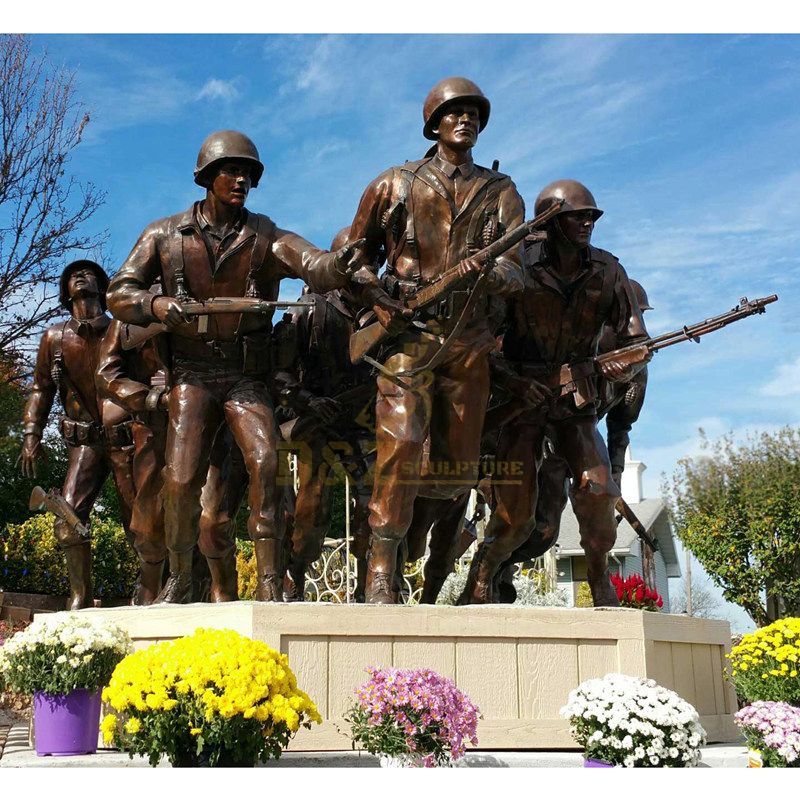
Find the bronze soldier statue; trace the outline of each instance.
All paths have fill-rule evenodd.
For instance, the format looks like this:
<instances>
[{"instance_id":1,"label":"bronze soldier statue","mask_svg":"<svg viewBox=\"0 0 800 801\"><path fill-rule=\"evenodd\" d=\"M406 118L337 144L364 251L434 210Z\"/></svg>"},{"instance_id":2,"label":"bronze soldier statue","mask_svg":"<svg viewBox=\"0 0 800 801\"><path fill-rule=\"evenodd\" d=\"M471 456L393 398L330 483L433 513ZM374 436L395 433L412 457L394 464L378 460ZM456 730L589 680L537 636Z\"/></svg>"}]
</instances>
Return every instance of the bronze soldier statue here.
<instances>
[{"instance_id":1,"label":"bronze soldier statue","mask_svg":"<svg viewBox=\"0 0 800 801\"><path fill-rule=\"evenodd\" d=\"M509 321L503 340L503 356L518 375L525 379L532 407L501 429L496 463L516 467L520 480L494 482L495 506L482 543L473 560L461 603L483 603L496 601L493 581L501 566L528 537L536 507L539 466L545 435L552 441L555 452L565 460L573 479L570 494L587 560L588 581L595 605L618 605L608 577L607 555L616 539L615 502L620 493L612 477L608 453L598 431L594 357L605 326L612 328L622 346L645 340L647 336L638 303L624 269L612 254L589 245L594 224L602 213L588 189L577 181L561 180L546 186L535 201L536 214L562 199L561 211L547 226L547 241L531 243L526 252L524 291L510 304ZM610 380L629 380L634 370L612 360L603 365L603 376ZM574 380L573 393L561 394L561 365L568 365Z\"/></svg>"},{"instance_id":2,"label":"bronze soldier statue","mask_svg":"<svg viewBox=\"0 0 800 801\"><path fill-rule=\"evenodd\" d=\"M393 603L392 581L399 545L406 536L414 514L426 516L420 507L461 495L476 483L481 430L489 393L488 353L494 342L487 318L486 293L470 291L470 279L480 275L485 265L471 255L524 221L524 204L509 176L474 164L471 151L489 118L490 103L478 87L464 77L442 79L429 93L423 107L423 136L435 142L435 155L386 170L366 188L351 227L351 238L366 238L366 256L371 262L382 247L388 256L382 286L365 288L379 322L396 337L384 352L376 408L377 454L374 489L370 505L371 538L366 591L366 602ZM463 278L463 287L419 312L411 323L402 300L456 266ZM487 294L506 295L522 288L520 247L498 258L482 282ZM426 474L422 475L424 442L430 434L430 453Z\"/></svg>"},{"instance_id":3,"label":"bronze soldier statue","mask_svg":"<svg viewBox=\"0 0 800 801\"><path fill-rule=\"evenodd\" d=\"M353 542L351 550L358 563L355 601L363 602L366 573L366 556L369 539L368 504L371 488L371 466L374 461L374 403L376 390L371 368L365 364L352 365L348 355L349 339L355 328L358 303L346 290L335 290L324 295L305 292L302 298L313 303L287 316L275 327L276 361L294 376L284 379L282 393L296 413L280 427L289 446L296 452L298 480L283 596L286 601L304 600L305 575L309 565L318 559L329 528L335 466L341 466L349 476L354 503L352 524ZM332 239L331 250L345 246L350 229L344 228Z\"/></svg>"},{"instance_id":4,"label":"bronze soldier statue","mask_svg":"<svg viewBox=\"0 0 800 801\"><path fill-rule=\"evenodd\" d=\"M569 467L565 459L556 454L552 443L546 438L538 480L538 489L534 532L506 561L497 576L496 599L503 603L512 603L517 596L512 581L514 565L538 558L556 544L560 529L561 517L568 499ZM624 469L626 451L630 441L629 434L641 411L645 397L648 372L646 364L628 381L611 381L599 375L597 379L597 420L605 418L607 433L607 448L612 471L612 478L617 487L621 487L621 476ZM617 332L611 327L605 326L598 345L598 354L607 353L621 347ZM652 309L642 285L630 279L641 312Z\"/></svg>"},{"instance_id":5,"label":"bronze soldier statue","mask_svg":"<svg viewBox=\"0 0 800 801\"><path fill-rule=\"evenodd\" d=\"M64 411L58 427L67 447L68 464L62 495L84 526L88 523L90 512L107 476L112 472L118 492L123 523L130 540L129 525L134 493L131 466L132 455L130 421L124 410L108 401L99 400L94 386L101 340L112 319L105 313L108 276L96 262L78 259L67 266L60 279L60 302L70 313L70 319L49 328L42 338L38 351L32 388L24 410L24 441L21 458L22 472L29 477L36 477L36 460L43 456L42 435L57 392ZM71 593L68 604L71 610L93 605L90 541L61 519L56 519L55 535L65 554Z\"/></svg>"},{"instance_id":6,"label":"bronze soldier statue","mask_svg":"<svg viewBox=\"0 0 800 801\"><path fill-rule=\"evenodd\" d=\"M132 601L134 605L148 605L154 602L161 588L166 553L163 509L160 496L166 444L168 391L168 345L165 334L149 332L133 325L114 320L108 328L101 344L96 375L97 393L127 410L132 415L132 436L134 449L132 467L135 492L130 527L134 549L139 559L140 571Z\"/></svg>"},{"instance_id":7,"label":"bronze soldier statue","mask_svg":"<svg viewBox=\"0 0 800 801\"><path fill-rule=\"evenodd\" d=\"M170 576L158 599L162 602L188 602L191 593L192 551L197 542L201 492L207 476L213 441L224 420L243 455L249 479L249 533L254 543L258 570L257 599L280 600L282 589L280 558L282 530L278 508L276 434L272 400L268 390L271 319L255 314L215 314L188 320L182 302L220 297L276 299L281 277L299 277L320 292L347 285L357 249L352 245L335 254L320 250L298 235L278 228L267 216L247 211L244 204L251 188L257 186L264 170L256 148L250 138L236 131L220 131L210 134L199 149L194 181L206 190L206 197L184 212L154 222L146 228L109 288L109 308L119 320L141 325L162 321L170 330L172 386L170 397L163 495ZM160 276L164 296L155 296L148 288Z\"/></svg>"}]
</instances>

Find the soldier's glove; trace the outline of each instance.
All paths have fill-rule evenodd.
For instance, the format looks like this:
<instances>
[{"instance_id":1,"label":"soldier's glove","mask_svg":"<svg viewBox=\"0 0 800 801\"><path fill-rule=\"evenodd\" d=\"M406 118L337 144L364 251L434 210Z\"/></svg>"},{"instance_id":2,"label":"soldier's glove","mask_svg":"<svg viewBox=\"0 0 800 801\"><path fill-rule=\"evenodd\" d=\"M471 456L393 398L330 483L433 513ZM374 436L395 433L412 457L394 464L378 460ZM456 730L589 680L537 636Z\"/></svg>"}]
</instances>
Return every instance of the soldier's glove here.
<instances>
[{"instance_id":1,"label":"soldier's glove","mask_svg":"<svg viewBox=\"0 0 800 801\"><path fill-rule=\"evenodd\" d=\"M334 399L327 397L315 397L308 401L309 410L325 424L331 424L341 415L341 407Z\"/></svg>"},{"instance_id":2,"label":"soldier's glove","mask_svg":"<svg viewBox=\"0 0 800 801\"><path fill-rule=\"evenodd\" d=\"M174 298L163 296L157 296L152 303L152 312L158 321L164 323L170 330L188 322L188 318L185 314L182 306L179 301Z\"/></svg>"},{"instance_id":3,"label":"soldier's glove","mask_svg":"<svg viewBox=\"0 0 800 801\"><path fill-rule=\"evenodd\" d=\"M45 450L42 445L40 436L32 433L25 433L23 441L23 447L18 460L21 464L21 469L22 475L28 478L36 478L37 474L37 461L40 459L46 459L47 455Z\"/></svg>"},{"instance_id":4,"label":"soldier's glove","mask_svg":"<svg viewBox=\"0 0 800 801\"><path fill-rule=\"evenodd\" d=\"M547 400L552 397L552 390L544 384L530 377L514 376L505 379L506 388L516 396L521 398L534 407L541 405Z\"/></svg>"},{"instance_id":5,"label":"soldier's glove","mask_svg":"<svg viewBox=\"0 0 800 801\"><path fill-rule=\"evenodd\" d=\"M391 335L396 335L402 332L413 317L413 311L405 306L402 302L392 299L384 290L374 291L373 302L373 310L379 322L387 331Z\"/></svg>"},{"instance_id":6,"label":"soldier's glove","mask_svg":"<svg viewBox=\"0 0 800 801\"><path fill-rule=\"evenodd\" d=\"M365 238L362 238L348 243L335 252L333 262L334 270L338 273L349 278L361 267L366 263L366 258L364 252Z\"/></svg>"}]
</instances>

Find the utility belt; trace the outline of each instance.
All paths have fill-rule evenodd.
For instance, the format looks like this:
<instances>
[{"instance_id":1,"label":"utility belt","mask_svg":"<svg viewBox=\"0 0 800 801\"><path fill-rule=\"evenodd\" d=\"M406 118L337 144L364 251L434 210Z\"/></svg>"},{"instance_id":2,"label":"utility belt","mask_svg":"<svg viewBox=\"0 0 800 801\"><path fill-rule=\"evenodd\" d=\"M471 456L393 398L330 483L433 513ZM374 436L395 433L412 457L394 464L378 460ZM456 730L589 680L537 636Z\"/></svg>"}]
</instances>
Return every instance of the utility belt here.
<instances>
[{"instance_id":1,"label":"utility belt","mask_svg":"<svg viewBox=\"0 0 800 801\"><path fill-rule=\"evenodd\" d=\"M173 336L173 354L176 359L207 365L211 369L221 366L231 370L236 370L247 376L262 376L270 373L271 363L271 330L244 335L232 341L206 340Z\"/></svg>"},{"instance_id":2,"label":"utility belt","mask_svg":"<svg viewBox=\"0 0 800 801\"><path fill-rule=\"evenodd\" d=\"M93 446L102 444L105 439L103 427L94 421L90 422L78 421L66 417L62 417L60 421L59 428L62 437L67 444L74 447L83 446Z\"/></svg>"},{"instance_id":3,"label":"utility belt","mask_svg":"<svg viewBox=\"0 0 800 801\"><path fill-rule=\"evenodd\" d=\"M469 289L450 291L448 295L416 311L415 320L425 323L432 322L439 332L446 333L454 327L469 299L471 293ZM384 285L387 292L393 299L404 301L418 290L422 286L420 282L397 278L394 274L387 274L384 278ZM487 309L485 298L483 304L483 310ZM476 308L476 315L481 312Z\"/></svg>"},{"instance_id":4,"label":"utility belt","mask_svg":"<svg viewBox=\"0 0 800 801\"><path fill-rule=\"evenodd\" d=\"M560 389L560 396L572 395L576 405L579 409L594 403L597 399L597 373L594 359L590 357L571 362L567 365L537 362L513 362L512 365L519 375L528 378L533 378L551 389Z\"/></svg>"}]
</instances>

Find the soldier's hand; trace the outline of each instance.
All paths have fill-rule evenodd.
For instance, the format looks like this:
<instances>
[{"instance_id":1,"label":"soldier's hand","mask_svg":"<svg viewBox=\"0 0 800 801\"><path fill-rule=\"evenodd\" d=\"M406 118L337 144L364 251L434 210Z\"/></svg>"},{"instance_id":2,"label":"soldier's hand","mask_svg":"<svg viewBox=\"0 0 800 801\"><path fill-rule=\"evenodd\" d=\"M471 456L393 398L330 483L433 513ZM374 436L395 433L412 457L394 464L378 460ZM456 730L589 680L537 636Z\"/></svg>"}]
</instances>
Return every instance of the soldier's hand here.
<instances>
[{"instance_id":1,"label":"soldier's hand","mask_svg":"<svg viewBox=\"0 0 800 801\"><path fill-rule=\"evenodd\" d=\"M609 361L600 362L600 369L603 376L610 381L621 382L631 381L635 371L628 365L616 360Z\"/></svg>"},{"instance_id":2,"label":"soldier's hand","mask_svg":"<svg viewBox=\"0 0 800 801\"><path fill-rule=\"evenodd\" d=\"M22 475L28 478L37 478L37 463L39 459L45 458L45 453L39 437L35 434L26 434L24 437L22 451L20 457Z\"/></svg>"},{"instance_id":3,"label":"soldier's hand","mask_svg":"<svg viewBox=\"0 0 800 801\"><path fill-rule=\"evenodd\" d=\"M345 275L349 278L362 266L367 263L364 246L366 242L366 238L362 238L348 243L335 252L334 261L334 269L341 274Z\"/></svg>"},{"instance_id":4,"label":"soldier's hand","mask_svg":"<svg viewBox=\"0 0 800 801\"><path fill-rule=\"evenodd\" d=\"M312 413L320 419L324 423L328 424L332 423L338 418L341 413L341 407L334 399L327 397L315 397L309 401L309 407Z\"/></svg>"},{"instance_id":5,"label":"soldier's hand","mask_svg":"<svg viewBox=\"0 0 800 801\"><path fill-rule=\"evenodd\" d=\"M169 390L164 390L159 397L158 406L159 409L166 410L169 408L169 404L170 394Z\"/></svg>"},{"instance_id":6,"label":"soldier's hand","mask_svg":"<svg viewBox=\"0 0 800 801\"><path fill-rule=\"evenodd\" d=\"M458 273L461 278L466 278L466 277L480 274L483 270L484 266L478 259L473 258L463 259L458 266Z\"/></svg>"},{"instance_id":7,"label":"soldier's hand","mask_svg":"<svg viewBox=\"0 0 800 801\"><path fill-rule=\"evenodd\" d=\"M413 318L413 311L405 306L402 302L392 299L387 293L381 293L375 300L375 304L373 309L379 322L387 331L390 335L395 335L403 331L408 323Z\"/></svg>"},{"instance_id":8,"label":"soldier's hand","mask_svg":"<svg viewBox=\"0 0 800 801\"><path fill-rule=\"evenodd\" d=\"M552 390L544 384L534 379L530 378L526 380L528 385L524 394L524 399L530 404L534 406L539 406L552 396Z\"/></svg>"},{"instance_id":9,"label":"soldier's hand","mask_svg":"<svg viewBox=\"0 0 800 801\"><path fill-rule=\"evenodd\" d=\"M172 329L189 321L180 302L173 298L164 296L160 296L154 299L152 306L152 310L154 315L158 320L166 325L168 329Z\"/></svg>"}]
</instances>

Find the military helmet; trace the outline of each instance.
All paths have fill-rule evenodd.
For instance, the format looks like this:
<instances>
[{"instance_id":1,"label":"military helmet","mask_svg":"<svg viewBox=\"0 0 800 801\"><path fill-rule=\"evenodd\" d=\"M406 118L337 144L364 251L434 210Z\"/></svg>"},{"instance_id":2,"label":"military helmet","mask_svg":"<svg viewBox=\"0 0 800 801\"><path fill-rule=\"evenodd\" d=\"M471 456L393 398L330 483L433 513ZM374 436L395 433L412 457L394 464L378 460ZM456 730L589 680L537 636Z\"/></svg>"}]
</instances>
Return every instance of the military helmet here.
<instances>
[{"instance_id":1,"label":"military helmet","mask_svg":"<svg viewBox=\"0 0 800 801\"><path fill-rule=\"evenodd\" d=\"M640 283L630 278L630 283L636 296L639 306L642 311L651 310L653 308L649 303L648 297L646 291Z\"/></svg>"},{"instance_id":2,"label":"military helmet","mask_svg":"<svg viewBox=\"0 0 800 801\"><path fill-rule=\"evenodd\" d=\"M558 198L565 201L559 213L589 210L594 211L594 219L597 220L604 212L596 206L596 202L591 192L580 182L569 179L561 179L548 184L539 194L535 201L534 214L538 215L546 211Z\"/></svg>"},{"instance_id":3,"label":"military helmet","mask_svg":"<svg viewBox=\"0 0 800 801\"><path fill-rule=\"evenodd\" d=\"M346 226L339 231L335 236L332 241L330 248L331 251L336 251L343 247L348 243L350 232L350 226Z\"/></svg>"},{"instance_id":4,"label":"military helmet","mask_svg":"<svg viewBox=\"0 0 800 801\"><path fill-rule=\"evenodd\" d=\"M106 273L100 265L91 260L79 259L68 264L63 271L59 283L59 300L63 308L71 311L72 302L69 296L68 287L69 275L76 270L81 269L88 268L92 270L96 277L98 286L100 303L104 311L106 310L106 294L109 283L109 279Z\"/></svg>"},{"instance_id":5,"label":"military helmet","mask_svg":"<svg viewBox=\"0 0 800 801\"><path fill-rule=\"evenodd\" d=\"M436 141L437 137L432 130L437 126L444 107L454 101L470 102L475 104L478 108L480 120L479 131L483 130L488 122L490 111L490 102L475 83L464 77L450 77L440 81L429 92L425 100L423 110L424 125L423 134L427 139Z\"/></svg>"},{"instance_id":6,"label":"military helmet","mask_svg":"<svg viewBox=\"0 0 800 801\"><path fill-rule=\"evenodd\" d=\"M195 183L204 187L209 187L208 172L213 165L221 161L234 160L249 162L252 167L252 188L257 187L264 170L264 164L260 161L257 149L252 140L241 132L230 130L212 132L204 141L201 146L198 154L194 176Z\"/></svg>"}]
</instances>

